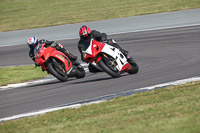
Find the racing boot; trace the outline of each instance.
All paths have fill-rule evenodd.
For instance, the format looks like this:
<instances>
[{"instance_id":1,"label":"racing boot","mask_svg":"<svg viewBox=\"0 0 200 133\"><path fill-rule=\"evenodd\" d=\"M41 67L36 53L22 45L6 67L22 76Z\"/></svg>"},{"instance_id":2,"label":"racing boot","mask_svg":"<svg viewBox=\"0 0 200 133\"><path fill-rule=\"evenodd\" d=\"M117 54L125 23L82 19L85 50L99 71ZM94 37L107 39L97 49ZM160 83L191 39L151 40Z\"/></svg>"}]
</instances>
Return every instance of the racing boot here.
<instances>
[{"instance_id":1,"label":"racing boot","mask_svg":"<svg viewBox=\"0 0 200 133\"><path fill-rule=\"evenodd\" d=\"M57 50L62 52L63 53L71 60L76 61L77 60L77 56L75 56L68 51L68 50L63 47L63 45L59 44L61 43L53 42L52 45L56 47Z\"/></svg>"},{"instance_id":2,"label":"racing boot","mask_svg":"<svg viewBox=\"0 0 200 133\"><path fill-rule=\"evenodd\" d=\"M128 51L124 49L121 48L117 42L113 39L108 39L107 42L108 44L117 48L127 57L128 55Z\"/></svg>"},{"instance_id":3,"label":"racing boot","mask_svg":"<svg viewBox=\"0 0 200 133\"><path fill-rule=\"evenodd\" d=\"M71 61L76 61L77 60L77 56L75 56L68 51L66 49L65 53L66 57L67 55L68 57Z\"/></svg>"},{"instance_id":4,"label":"racing boot","mask_svg":"<svg viewBox=\"0 0 200 133\"><path fill-rule=\"evenodd\" d=\"M79 69L82 69L81 65L77 60L77 56L75 56L68 51L66 51L65 54L70 60L74 66L75 66Z\"/></svg>"},{"instance_id":5,"label":"racing boot","mask_svg":"<svg viewBox=\"0 0 200 133\"><path fill-rule=\"evenodd\" d=\"M79 62L77 61L72 61L72 63L75 67L76 65L76 68L82 71L83 69L83 68Z\"/></svg>"},{"instance_id":6,"label":"racing boot","mask_svg":"<svg viewBox=\"0 0 200 133\"><path fill-rule=\"evenodd\" d=\"M77 60L77 56L75 56L69 52L69 51L64 48L62 48L61 52L62 52L69 58L73 65L78 66L81 64L75 60Z\"/></svg>"},{"instance_id":7,"label":"racing boot","mask_svg":"<svg viewBox=\"0 0 200 133\"><path fill-rule=\"evenodd\" d=\"M132 66L136 67L137 65L133 59L132 57L128 56L127 55L127 60Z\"/></svg>"}]
</instances>

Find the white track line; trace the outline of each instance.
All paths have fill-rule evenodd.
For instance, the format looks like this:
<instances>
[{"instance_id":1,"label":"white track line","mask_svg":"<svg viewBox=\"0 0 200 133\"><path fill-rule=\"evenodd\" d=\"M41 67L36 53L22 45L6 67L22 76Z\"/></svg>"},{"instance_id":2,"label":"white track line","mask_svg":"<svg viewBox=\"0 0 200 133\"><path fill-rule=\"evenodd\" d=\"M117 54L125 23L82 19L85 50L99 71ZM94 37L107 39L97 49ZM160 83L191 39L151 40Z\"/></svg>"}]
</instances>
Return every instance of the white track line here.
<instances>
[{"instance_id":1,"label":"white track line","mask_svg":"<svg viewBox=\"0 0 200 133\"><path fill-rule=\"evenodd\" d=\"M84 105L90 104L103 102L103 101L111 99L116 97L125 96L129 96L139 92L147 91L152 90L159 88L161 88L169 86L179 85L184 84L189 82L200 81L200 77L191 77L193 78L184 79L171 82L160 84L148 87L141 88L127 91L116 94L111 94L99 97L92 99L88 99L84 101L81 101L74 103L63 105L58 106L60 107L54 107L47 109L40 110L32 112L21 114L16 115L8 117L2 118L1 117L0 122L11 120L27 117L29 117L54 111L62 109L71 108L76 108L81 106Z\"/></svg>"},{"instance_id":2,"label":"white track line","mask_svg":"<svg viewBox=\"0 0 200 133\"><path fill-rule=\"evenodd\" d=\"M52 76L48 76L50 77L47 77L43 79L31 81L26 82L22 83L9 84L5 86L0 86L0 91L3 91L12 89L25 86L36 84L47 82L57 79ZM88 71L88 67L87 69L88 64L84 63L85 64L81 64L84 68L87 73Z\"/></svg>"},{"instance_id":3,"label":"white track line","mask_svg":"<svg viewBox=\"0 0 200 133\"><path fill-rule=\"evenodd\" d=\"M50 81L57 79L52 76L49 77L45 78L44 79L31 81L22 83L10 84L9 84L6 86L2 86L0 87L0 91L3 91L12 89L25 86L36 84Z\"/></svg>"}]
</instances>

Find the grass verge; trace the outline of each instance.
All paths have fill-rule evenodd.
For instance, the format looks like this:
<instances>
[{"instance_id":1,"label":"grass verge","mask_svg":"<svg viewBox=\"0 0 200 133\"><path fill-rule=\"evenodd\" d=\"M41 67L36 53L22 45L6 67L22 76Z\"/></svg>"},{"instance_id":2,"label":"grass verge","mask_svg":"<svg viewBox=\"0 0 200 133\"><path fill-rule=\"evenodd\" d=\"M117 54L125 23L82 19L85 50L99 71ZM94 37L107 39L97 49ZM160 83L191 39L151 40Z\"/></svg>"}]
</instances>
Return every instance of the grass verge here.
<instances>
[{"instance_id":1,"label":"grass verge","mask_svg":"<svg viewBox=\"0 0 200 133\"><path fill-rule=\"evenodd\" d=\"M30 80L40 79L46 77L48 74L46 72L42 72L40 67L35 68L35 66L31 65L30 66L26 66L12 67L4 67L0 68L0 86L1 86L13 83L18 83Z\"/></svg>"},{"instance_id":2,"label":"grass verge","mask_svg":"<svg viewBox=\"0 0 200 133\"><path fill-rule=\"evenodd\" d=\"M71 109L65 109L40 115L34 117L21 119L0 123L0 132L3 133L8 132L33 133L38 132L36 133L50 132L54 133L77 132L93 132L91 133L100 132L108 133L113 132L120 132L130 133L134 132L163 133L183 133L195 133L200 132L200 82L194 82L183 85L180 85L152 91L149 92L139 93L129 97L124 97L118 98L105 102L91 105L83 106L79 108Z\"/></svg>"},{"instance_id":3,"label":"grass verge","mask_svg":"<svg viewBox=\"0 0 200 133\"><path fill-rule=\"evenodd\" d=\"M79 1L73 0L1 0L0 17L0 31L7 31L12 30L25 29L39 27L43 27L55 25L69 24L74 23L90 21L99 20L131 16L155 13L173 11L189 9L200 8L200 0L124 0L126 1L120 0L77 0Z\"/></svg>"}]
</instances>

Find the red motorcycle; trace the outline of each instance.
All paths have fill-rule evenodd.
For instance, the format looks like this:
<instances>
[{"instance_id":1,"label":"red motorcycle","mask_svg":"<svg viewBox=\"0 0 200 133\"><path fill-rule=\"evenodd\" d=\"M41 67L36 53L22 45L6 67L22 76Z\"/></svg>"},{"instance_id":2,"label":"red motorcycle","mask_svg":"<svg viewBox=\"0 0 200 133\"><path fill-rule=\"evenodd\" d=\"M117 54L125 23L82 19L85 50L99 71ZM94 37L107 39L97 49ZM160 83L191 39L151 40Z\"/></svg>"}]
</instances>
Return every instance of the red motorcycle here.
<instances>
[{"instance_id":1,"label":"red motorcycle","mask_svg":"<svg viewBox=\"0 0 200 133\"><path fill-rule=\"evenodd\" d=\"M51 74L58 79L63 82L68 80L68 77L72 77L81 78L85 77L85 71L84 69L79 63L73 64L72 63L68 57L63 53L59 51L55 50L57 49L53 47L45 47L45 44L38 44L38 46L34 49L35 59L35 63L43 68L41 69L44 70Z\"/></svg>"},{"instance_id":2,"label":"red motorcycle","mask_svg":"<svg viewBox=\"0 0 200 133\"><path fill-rule=\"evenodd\" d=\"M84 59L88 62L91 63L98 69L105 72L111 76L115 78L119 78L122 73L127 72L130 74L134 74L138 72L139 68L137 64L134 62L135 63L131 65L127 60L126 56L118 49L117 48L107 44L96 41L94 39L90 39L89 41L88 39L88 44L85 48L83 52Z\"/></svg>"}]
</instances>

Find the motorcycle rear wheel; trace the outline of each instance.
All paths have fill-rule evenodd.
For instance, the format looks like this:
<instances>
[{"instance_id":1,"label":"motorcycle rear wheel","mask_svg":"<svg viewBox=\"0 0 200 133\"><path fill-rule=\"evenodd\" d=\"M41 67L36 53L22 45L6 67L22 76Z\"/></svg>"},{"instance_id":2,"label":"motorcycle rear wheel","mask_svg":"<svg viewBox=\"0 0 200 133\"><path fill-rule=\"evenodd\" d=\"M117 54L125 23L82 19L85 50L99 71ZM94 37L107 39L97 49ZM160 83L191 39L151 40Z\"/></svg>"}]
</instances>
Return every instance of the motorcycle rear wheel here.
<instances>
[{"instance_id":1,"label":"motorcycle rear wheel","mask_svg":"<svg viewBox=\"0 0 200 133\"><path fill-rule=\"evenodd\" d=\"M85 76L85 70L84 69L81 65L76 68L77 69L77 73L76 78L80 79L78 78L84 78Z\"/></svg>"},{"instance_id":2,"label":"motorcycle rear wheel","mask_svg":"<svg viewBox=\"0 0 200 133\"><path fill-rule=\"evenodd\" d=\"M68 80L68 77L66 71L64 75L62 75L57 71L56 67L58 67L52 62L54 61L50 61L49 63L48 61L47 68L48 66L48 71L55 77L61 81L64 82ZM65 69L64 67L63 69Z\"/></svg>"},{"instance_id":3,"label":"motorcycle rear wheel","mask_svg":"<svg viewBox=\"0 0 200 133\"><path fill-rule=\"evenodd\" d=\"M131 68L130 69L128 72L130 74L134 74L138 73L139 69L139 66L135 63L131 65L130 63L130 65Z\"/></svg>"}]
</instances>

